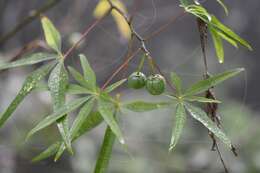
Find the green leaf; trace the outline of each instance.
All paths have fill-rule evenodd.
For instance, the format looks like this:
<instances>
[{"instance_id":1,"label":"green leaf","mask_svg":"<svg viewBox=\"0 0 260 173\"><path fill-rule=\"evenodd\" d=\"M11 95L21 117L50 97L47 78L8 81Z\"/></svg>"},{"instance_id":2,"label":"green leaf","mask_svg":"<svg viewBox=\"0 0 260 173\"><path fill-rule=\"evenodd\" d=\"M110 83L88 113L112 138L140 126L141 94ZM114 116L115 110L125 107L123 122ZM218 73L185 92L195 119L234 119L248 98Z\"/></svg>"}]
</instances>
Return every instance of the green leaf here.
<instances>
[{"instance_id":1,"label":"green leaf","mask_svg":"<svg viewBox=\"0 0 260 173\"><path fill-rule=\"evenodd\" d=\"M73 94L71 95L76 94L93 94L93 92L85 88L80 86L80 85L75 84L71 84L68 86L67 93L69 94Z\"/></svg>"},{"instance_id":2,"label":"green leaf","mask_svg":"<svg viewBox=\"0 0 260 173\"><path fill-rule=\"evenodd\" d=\"M134 112L145 112L154 110L164 108L170 105L170 103L168 102L156 102L158 103L139 101L132 101L134 102L127 103L123 105L125 108Z\"/></svg>"},{"instance_id":3,"label":"green leaf","mask_svg":"<svg viewBox=\"0 0 260 173\"><path fill-rule=\"evenodd\" d=\"M176 73L172 72L171 73L170 77L171 75L171 81L172 83L175 87L178 94L179 95L183 92L181 91L182 89L182 82L180 78Z\"/></svg>"},{"instance_id":4,"label":"green leaf","mask_svg":"<svg viewBox=\"0 0 260 173\"><path fill-rule=\"evenodd\" d=\"M55 112L65 104L66 91L68 86L68 74L64 66L64 65L63 61L56 65L56 66L52 71L49 78L48 83L48 84L50 91L53 104L53 111ZM70 153L74 153L73 152L71 144L69 129L69 125L68 118L66 115L60 119L57 120L57 126L61 135L62 138L65 143L66 147Z\"/></svg>"},{"instance_id":5,"label":"green leaf","mask_svg":"<svg viewBox=\"0 0 260 173\"><path fill-rule=\"evenodd\" d=\"M191 3L190 0L180 0L181 5L185 7L186 6L187 6Z\"/></svg>"},{"instance_id":6,"label":"green leaf","mask_svg":"<svg viewBox=\"0 0 260 173\"><path fill-rule=\"evenodd\" d=\"M18 67L23 66L30 65L38 63L49 60L56 59L58 56L56 54L44 53L33 53L35 54L26 55L22 57L15 61L9 62L0 63L0 70L2 70L10 68Z\"/></svg>"},{"instance_id":7,"label":"green leaf","mask_svg":"<svg viewBox=\"0 0 260 173\"><path fill-rule=\"evenodd\" d=\"M58 143L55 143L50 146L45 150L38 155L32 159L32 162L37 162L45 159L55 154L57 151L60 145L60 142L56 142Z\"/></svg>"},{"instance_id":8,"label":"green leaf","mask_svg":"<svg viewBox=\"0 0 260 173\"><path fill-rule=\"evenodd\" d=\"M103 119L100 113L98 112L91 112L86 118L79 129L77 134L72 138L72 142L73 142L78 138L87 132L99 125L103 120ZM56 152L55 161L56 161L60 158L62 154L65 150L66 148L64 142L60 142L60 145L52 151L54 152L49 154L51 155L45 155L45 157L40 157L42 158L37 161L45 159L55 154ZM51 150L52 146L56 144L52 144L50 147L44 151Z\"/></svg>"},{"instance_id":9,"label":"green leaf","mask_svg":"<svg viewBox=\"0 0 260 173\"><path fill-rule=\"evenodd\" d=\"M235 33L229 28L223 24L213 15L211 15L212 19L210 24L212 25L218 29L226 34L226 35L234 40L235 40L241 44L242 45L248 48L249 50L253 50L249 43L243 39Z\"/></svg>"},{"instance_id":10,"label":"green leaf","mask_svg":"<svg viewBox=\"0 0 260 173\"><path fill-rule=\"evenodd\" d=\"M182 98L187 101L193 102L197 101L195 102L210 103L222 103L219 101L214 99L204 98L206 97L192 96L189 96Z\"/></svg>"},{"instance_id":11,"label":"green leaf","mask_svg":"<svg viewBox=\"0 0 260 173\"><path fill-rule=\"evenodd\" d=\"M218 35L223 39L225 40L236 48L238 48L238 44L237 44L236 40L233 39L228 36L223 32L221 31L217 31Z\"/></svg>"},{"instance_id":12,"label":"green leaf","mask_svg":"<svg viewBox=\"0 0 260 173\"><path fill-rule=\"evenodd\" d=\"M172 131L172 135L171 140L169 151L172 151L177 144L180 137L186 121L186 113L183 103L178 103L176 106L175 117L176 115L175 121L175 125Z\"/></svg>"},{"instance_id":13,"label":"green leaf","mask_svg":"<svg viewBox=\"0 0 260 173\"><path fill-rule=\"evenodd\" d=\"M242 68L235 68L237 69L230 70L216 75L204 80L202 80L194 84L189 88L186 91L184 95L185 96L189 96L201 93L218 84L238 74L245 70Z\"/></svg>"},{"instance_id":14,"label":"green leaf","mask_svg":"<svg viewBox=\"0 0 260 173\"><path fill-rule=\"evenodd\" d=\"M123 138L122 132L121 131L115 119L113 112L114 108L114 104L108 101L100 96L98 99L98 110L104 119L105 121L109 126L113 132L117 137L119 139L120 143L124 144L125 142Z\"/></svg>"},{"instance_id":15,"label":"green leaf","mask_svg":"<svg viewBox=\"0 0 260 173\"><path fill-rule=\"evenodd\" d=\"M93 92L85 88L80 86L81 85L73 84L69 84L66 90L66 93L71 95L84 94L93 94ZM35 90L40 91L49 91L49 88L47 84L42 82L40 84L39 82L35 88Z\"/></svg>"},{"instance_id":16,"label":"green leaf","mask_svg":"<svg viewBox=\"0 0 260 173\"><path fill-rule=\"evenodd\" d=\"M90 99L90 100L85 103L85 104L81 109L78 115L73 123L73 124L70 130L70 139L74 139L79 130L84 122L87 116L88 116L92 109L94 105L94 99ZM64 150L63 148L65 147L64 143L60 146L58 151L54 159L55 162L60 158Z\"/></svg>"},{"instance_id":17,"label":"green leaf","mask_svg":"<svg viewBox=\"0 0 260 173\"><path fill-rule=\"evenodd\" d=\"M197 107L190 105L192 104L185 103L185 107L192 117L199 121L200 122L207 128L217 137L225 144L229 147L232 148L232 144L230 140L223 131L219 128L218 127L207 115L203 110Z\"/></svg>"},{"instance_id":18,"label":"green leaf","mask_svg":"<svg viewBox=\"0 0 260 173\"><path fill-rule=\"evenodd\" d=\"M99 154L96 164L95 168L94 173L105 173L109 164L109 162L112 152L113 147L115 140L115 136L112 130L108 127L107 127L104 138L102 146L100 151Z\"/></svg>"},{"instance_id":19,"label":"green leaf","mask_svg":"<svg viewBox=\"0 0 260 173\"><path fill-rule=\"evenodd\" d=\"M111 92L123 84L127 79L123 79L119 81L112 84L106 88L105 89L104 91L108 93Z\"/></svg>"},{"instance_id":20,"label":"green leaf","mask_svg":"<svg viewBox=\"0 0 260 173\"><path fill-rule=\"evenodd\" d=\"M72 137L72 142L74 141L81 136L92 129L99 125L103 120L103 118L99 112L91 112L86 118L79 128L78 129L77 133L74 133ZM57 161L61 156L65 149L65 146L63 142L60 146L58 151L55 157L54 161Z\"/></svg>"},{"instance_id":21,"label":"green leaf","mask_svg":"<svg viewBox=\"0 0 260 173\"><path fill-rule=\"evenodd\" d=\"M91 99L85 103L85 104L81 109L78 115L73 123L71 128L70 130L71 134L71 138L74 139L79 132L82 127L82 126L86 120L86 119L91 112L93 108L95 100L95 99L91 98L93 99Z\"/></svg>"},{"instance_id":22,"label":"green leaf","mask_svg":"<svg viewBox=\"0 0 260 173\"><path fill-rule=\"evenodd\" d=\"M28 75L22 87L17 95L5 111L5 112L2 113L0 117L0 127L2 127L2 126L5 122L12 114L27 95L34 89L35 89L36 85L49 73L51 69L55 64L54 63L50 63L41 67L35 71Z\"/></svg>"},{"instance_id":23,"label":"green leaf","mask_svg":"<svg viewBox=\"0 0 260 173\"><path fill-rule=\"evenodd\" d=\"M88 84L84 78L78 71L73 68L73 67L70 66L68 67L69 71L75 80L81 85L85 87L89 90L91 90L91 88L89 88Z\"/></svg>"},{"instance_id":24,"label":"green leaf","mask_svg":"<svg viewBox=\"0 0 260 173\"><path fill-rule=\"evenodd\" d=\"M53 49L60 54L61 50L61 38L60 34L52 23L48 18L44 16L44 17L41 18L41 20L42 26L44 31L45 39L48 45Z\"/></svg>"},{"instance_id":25,"label":"green leaf","mask_svg":"<svg viewBox=\"0 0 260 173\"><path fill-rule=\"evenodd\" d=\"M224 61L224 52L222 40L220 35L218 35L218 33L214 28L209 26L209 30L210 30L213 41L215 48L216 53L219 61L219 63L223 63Z\"/></svg>"},{"instance_id":26,"label":"green leaf","mask_svg":"<svg viewBox=\"0 0 260 173\"><path fill-rule=\"evenodd\" d=\"M70 112L71 112L76 109L89 99L87 96L86 98L82 98L76 99L68 103L61 107L53 113L46 117L31 130L28 134L26 140L28 140L32 135L48 126L55 122L59 119L63 117Z\"/></svg>"},{"instance_id":27,"label":"green leaf","mask_svg":"<svg viewBox=\"0 0 260 173\"><path fill-rule=\"evenodd\" d=\"M227 7L222 0L216 0L222 7L224 10L226 14L227 16L229 12L228 13L228 8Z\"/></svg>"},{"instance_id":28,"label":"green leaf","mask_svg":"<svg viewBox=\"0 0 260 173\"><path fill-rule=\"evenodd\" d=\"M91 91L95 90L96 86L96 77L95 73L91 67L86 57L84 56L86 55L80 54L79 57L80 57L81 65L83 70L84 78L85 79L89 89L93 90Z\"/></svg>"}]
</instances>

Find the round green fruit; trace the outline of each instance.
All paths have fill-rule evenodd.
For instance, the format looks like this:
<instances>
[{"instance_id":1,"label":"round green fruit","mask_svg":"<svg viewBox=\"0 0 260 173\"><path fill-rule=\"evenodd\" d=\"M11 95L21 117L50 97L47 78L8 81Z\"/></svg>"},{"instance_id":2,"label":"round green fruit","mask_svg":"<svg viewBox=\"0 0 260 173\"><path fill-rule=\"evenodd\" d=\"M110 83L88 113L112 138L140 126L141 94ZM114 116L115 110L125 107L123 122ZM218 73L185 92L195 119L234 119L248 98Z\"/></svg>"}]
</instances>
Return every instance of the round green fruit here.
<instances>
[{"instance_id":1,"label":"round green fruit","mask_svg":"<svg viewBox=\"0 0 260 173\"><path fill-rule=\"evenodd\" d=\"M152 95L159 95L163 93L165 89L165 81L164 77L159 74L154 74L156 75L152 75L147 78L146 85L146 90Z\"/></svg>"},{"instance_id":2,"label":"round green fruit","mask_svg":"<svg viewBox=\"0 0 260 173\"><path fill-rule=\"evenodd\" d=\"M131 74L128 78L128 87L131 88L135 89L139 89L144 87L146 83L146 78L145 74L144 74L141 72L135 72Z\"/></svg>"}]
</instances>

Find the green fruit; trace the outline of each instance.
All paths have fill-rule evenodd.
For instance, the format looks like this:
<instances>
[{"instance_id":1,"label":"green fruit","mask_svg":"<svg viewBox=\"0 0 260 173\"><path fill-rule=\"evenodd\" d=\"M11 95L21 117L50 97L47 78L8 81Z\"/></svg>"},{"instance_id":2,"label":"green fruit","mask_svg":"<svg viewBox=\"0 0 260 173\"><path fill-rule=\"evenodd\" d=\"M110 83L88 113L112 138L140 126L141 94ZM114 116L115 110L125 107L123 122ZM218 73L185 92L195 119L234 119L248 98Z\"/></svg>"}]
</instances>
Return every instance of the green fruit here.
<instances>
[{"instance_id":1,"label":"green fruit","mask_svg":"<svg viewBox=\"0 0 260 173\"><path fill-rule=\"evenodd\" d=\"M141 72L135 72L131 74L128 78L128 87L131 88L135 89L139 89L144 87L146 83L146 78L145 74L144 74Z\"/></svg>"},{"instance_id":2,"label":"green fruit","mask_svg":"<svg viewBox=\"0 0 260 173\"><path fill-rule=\"evenodd\" d=\"M152 95L159 95L163 93L165 89L165 81L164 77L159 74L154 74L156 75L152 75L147 78L146 84L146 88L148 92Z\"/></svg>"}]
</instances>

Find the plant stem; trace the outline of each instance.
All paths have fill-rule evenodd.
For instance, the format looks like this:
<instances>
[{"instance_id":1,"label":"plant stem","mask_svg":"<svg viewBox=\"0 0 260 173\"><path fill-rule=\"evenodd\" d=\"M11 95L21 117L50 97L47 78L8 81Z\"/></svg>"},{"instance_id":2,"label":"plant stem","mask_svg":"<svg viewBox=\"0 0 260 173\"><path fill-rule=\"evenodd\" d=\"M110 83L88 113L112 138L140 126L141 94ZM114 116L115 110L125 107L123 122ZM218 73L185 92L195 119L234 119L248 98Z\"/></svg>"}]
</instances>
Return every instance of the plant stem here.
<instances>
[{"instance_id":1,"label":"plant stem","mask_svg":"<svg viewBox=\"0 0 260 173\"><path fill-rule=\"evenodd\" d=\"M197 18L198 30L199 30L200 38L201 50L202 50L204 66L204 76L203 74L204 79L205 79L209 78L208 67L206 54L207 36L207 24L203 21L201 19ZM220 123L219 119L217 115L217 110L218 108L217 103L207 103L206 106L206 110L207 114L212 120L214 122L220 127ZM227 173L229 172L223 158L219 148L218 145L217 141L214 134L210 132L209 133L210 138L211 136L212 142L212 151L214 151L216 150L220 160L223 166L225 173ZM210 89L206 91L206 98L213 99L215 99L215 97L211 89Z\"/></svg>"}]
</instances>

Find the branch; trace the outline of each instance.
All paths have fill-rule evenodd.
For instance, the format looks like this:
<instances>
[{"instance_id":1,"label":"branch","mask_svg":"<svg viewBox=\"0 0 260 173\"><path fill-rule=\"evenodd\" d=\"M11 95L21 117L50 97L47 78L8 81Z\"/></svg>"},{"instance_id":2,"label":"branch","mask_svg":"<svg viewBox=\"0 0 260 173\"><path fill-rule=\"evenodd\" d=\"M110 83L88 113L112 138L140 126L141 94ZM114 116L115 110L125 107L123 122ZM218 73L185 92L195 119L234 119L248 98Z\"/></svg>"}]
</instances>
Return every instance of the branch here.
<instances>
[{"instance_id":1,"label":"branch","mask_svg":"<svg viewBox=\"0 0 260 173\"><path fill-rule=\"evenodd\" d=\"M12 37L26 26L32 22L36 19L43 13L47 11L59 3L62 0L52 0L37 10L32 12L28 17L23 20L18 24L10 31L4 35L0 37L0 45L4 44L7 41L12 38Z\"/></svg>"}]
</instances>

